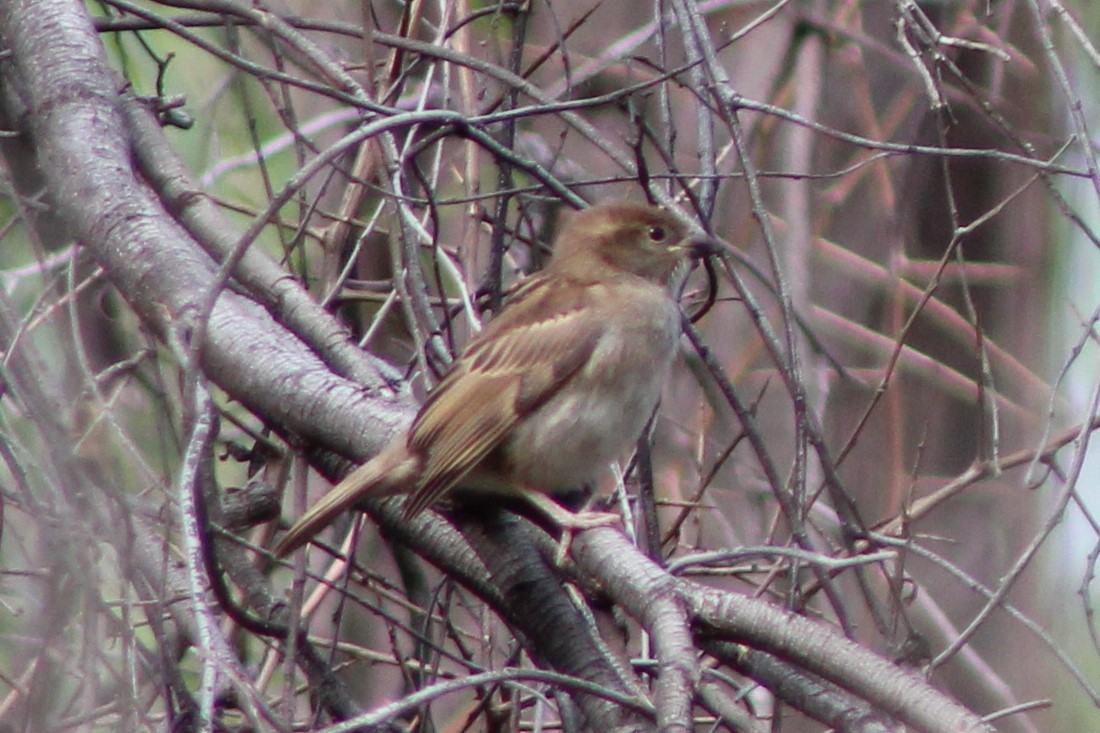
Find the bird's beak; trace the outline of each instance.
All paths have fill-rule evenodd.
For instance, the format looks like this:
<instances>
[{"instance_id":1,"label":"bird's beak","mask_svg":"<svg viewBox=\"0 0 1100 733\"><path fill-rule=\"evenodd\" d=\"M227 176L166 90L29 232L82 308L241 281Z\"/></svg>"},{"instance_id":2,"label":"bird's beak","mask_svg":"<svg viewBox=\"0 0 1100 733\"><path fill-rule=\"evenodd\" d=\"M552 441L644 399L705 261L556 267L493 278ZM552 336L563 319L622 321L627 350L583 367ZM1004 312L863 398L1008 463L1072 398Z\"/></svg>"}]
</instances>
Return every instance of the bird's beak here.
<instances>
[{"instance_id":1,"label":"bird's beak","mask_svg":"<svg viewBox=\"0 0 1100 733\"><path fill-rule=\"evenodd\" d=\"M679 248L687 253L693 259L701 259L719 254L725 250L726 245L720 240L712 237L704 236L693 236L685 239L679 244Z\"/></svg>"}]
</instances>

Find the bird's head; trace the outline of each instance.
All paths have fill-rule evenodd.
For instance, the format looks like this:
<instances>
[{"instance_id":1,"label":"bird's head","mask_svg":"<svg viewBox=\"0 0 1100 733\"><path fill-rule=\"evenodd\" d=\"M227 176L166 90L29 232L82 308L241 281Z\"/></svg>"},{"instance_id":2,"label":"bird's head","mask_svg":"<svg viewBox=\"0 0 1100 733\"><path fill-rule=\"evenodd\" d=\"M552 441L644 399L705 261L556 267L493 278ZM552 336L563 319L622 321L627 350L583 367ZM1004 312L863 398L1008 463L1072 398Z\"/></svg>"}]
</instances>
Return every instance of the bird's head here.
<instances>
[{"instance_id":1,"label":"bird's head","mask_svg":"<svg viewBox=\"0 0 1100 733\"><path fill-rule=\"evenodd\" d=\"M656 207L626 202L612 202L597 205L576 214L570 219L557 238L550 267L557 271L581 277L599 277L605 274L626 273L636 275L661 284L667 284L680 265L687 260L717 253L720 246L716 240L700 235L694 235L670 212Z\"/></svg>"}]
</instances>

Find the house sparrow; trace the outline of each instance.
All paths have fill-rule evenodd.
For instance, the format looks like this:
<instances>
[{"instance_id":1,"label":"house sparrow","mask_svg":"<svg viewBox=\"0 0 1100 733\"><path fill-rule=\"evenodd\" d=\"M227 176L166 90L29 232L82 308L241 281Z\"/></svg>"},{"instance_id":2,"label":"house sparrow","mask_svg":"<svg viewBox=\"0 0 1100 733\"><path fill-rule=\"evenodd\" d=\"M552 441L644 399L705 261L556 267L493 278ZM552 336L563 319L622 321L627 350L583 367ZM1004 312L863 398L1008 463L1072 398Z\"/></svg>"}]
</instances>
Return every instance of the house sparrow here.
<instances>
[{"instance_id":1,"label":"house sparrow","mask_svg":"<svg viewBox=\"0 0 1100 733\"><path fill-rule=\"evenodd\" d=\"M404 514L409 519L457 487L485 494L523 495L562 526L588 527L584 514L573 514L545 496L566 494L594 485L609 465L635 444L657 404L678 347L681 315L669 283L683 262L718 252L717 241L693 235L669 212L645 205L616 202L597 205L572 217L556 240L550 265L524 282L485 328L473 338L422 407L412 425L372 459L347 476L293 525L274 550L279 557L290 553L362 499L408 493Z\"/></svg>"}]
</instances>

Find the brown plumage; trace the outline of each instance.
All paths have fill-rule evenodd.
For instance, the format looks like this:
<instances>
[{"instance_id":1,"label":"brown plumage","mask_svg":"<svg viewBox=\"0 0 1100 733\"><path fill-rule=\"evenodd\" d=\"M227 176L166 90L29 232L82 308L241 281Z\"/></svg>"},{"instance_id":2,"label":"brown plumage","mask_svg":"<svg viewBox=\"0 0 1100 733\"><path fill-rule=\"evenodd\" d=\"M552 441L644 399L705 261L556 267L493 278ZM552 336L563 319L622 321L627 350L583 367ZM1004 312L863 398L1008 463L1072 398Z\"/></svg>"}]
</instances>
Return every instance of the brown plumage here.
<instances>
[{"instance_id":1,"label":"brown plumage","mask_svg":"<svg viewBox=\"0 0 1100 733\"><path fill-rule=\"evenodd\" d=\"M683 261L717 251L716 241L690 235L672 214L654 207L618 202L599 205L573 216L559 236L549 266L519 286L496 318L473 338L422 407L411 427L372 459L350 474L298 520L275 549L278 555L290 553L363 498L409 493L404 515L412 517L457 486L509 494L561 494L593 485L608 465L636 442L656 404L676 350L680 331L678 306L669 290L670 279ZM533 501L553 515L542 496Z\"/></svg>"}]
</instances>

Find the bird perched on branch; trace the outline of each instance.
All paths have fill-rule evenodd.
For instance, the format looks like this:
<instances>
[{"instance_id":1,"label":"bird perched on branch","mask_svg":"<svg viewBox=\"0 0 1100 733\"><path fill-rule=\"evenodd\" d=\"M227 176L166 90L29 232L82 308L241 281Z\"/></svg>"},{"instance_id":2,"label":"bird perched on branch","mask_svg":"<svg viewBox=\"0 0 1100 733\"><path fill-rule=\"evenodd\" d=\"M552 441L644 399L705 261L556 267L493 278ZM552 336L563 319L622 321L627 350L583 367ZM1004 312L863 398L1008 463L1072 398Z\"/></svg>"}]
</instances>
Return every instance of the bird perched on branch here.
<instances>
[{"instance_id":1,"label":"bird perched on branch","mask_svg":"<svg viewBox=\"0 0 1100 733\"><path fill-rule=\"evenodd\" d=\"M525 497L564 528L592 526L585 514L573 514L546 496L567 494L595 484L609 465L635 444L657 404L676 351L681 330L679 306L669 288L675 272L689 260L718 252L717 240L691 235L672 213L650 206L614 201L574 214L558 237L548 266L521 284L491 323L473 338L426 401L408 431L396 437L377 455L346 477L294 524L275 549L280 557L291 552L361 500L407 493L404 515L410 518L458 486L489 502L495 494ZM607 523L606 514L592 523Z\"/></svg>"}]
</instances>

